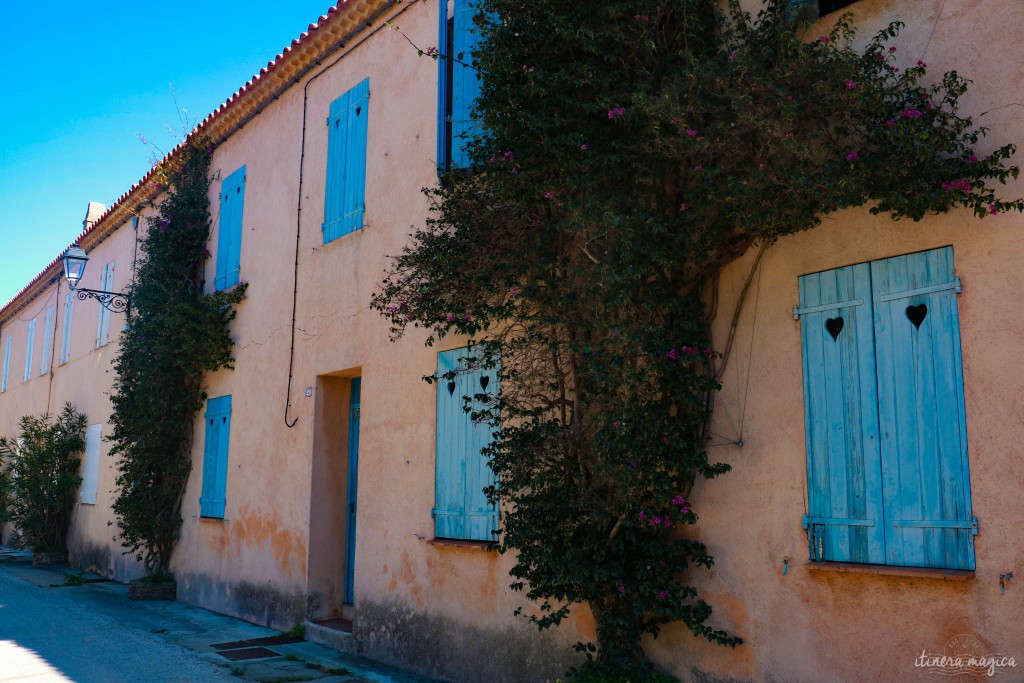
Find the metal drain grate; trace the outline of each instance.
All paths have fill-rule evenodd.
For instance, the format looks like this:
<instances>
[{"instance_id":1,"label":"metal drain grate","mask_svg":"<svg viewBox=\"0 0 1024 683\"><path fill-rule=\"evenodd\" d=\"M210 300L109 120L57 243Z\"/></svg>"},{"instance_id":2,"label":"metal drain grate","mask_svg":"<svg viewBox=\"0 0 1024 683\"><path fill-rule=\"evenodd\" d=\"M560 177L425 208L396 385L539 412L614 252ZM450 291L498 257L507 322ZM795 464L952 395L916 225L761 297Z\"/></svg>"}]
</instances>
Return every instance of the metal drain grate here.
<instances>
[{"instance_id":1,"label":"metal drain grate","mask_svg":"<svg viewBox=\"0 0 1024 683\"><path fill-rule=\"evenodd\" d=\"M217 653L221 656L232 661L241 661L279 657L279 653L277 653L264 647L250 647L246 648L229 650L223 650Z\"/></svg>"},{"instance_id":2,"label":"metal drain grate","mask_svg":"<svg viewBox=\"0 0 1024 683\"><path fill-rule=\"evenodd\" d=\"M217 650L226 650L250 647L282 645L304 642L303 638L299 637L281 634L283 635L260 638L213 644L210 646Z\"/></svg>"}]
</instances>

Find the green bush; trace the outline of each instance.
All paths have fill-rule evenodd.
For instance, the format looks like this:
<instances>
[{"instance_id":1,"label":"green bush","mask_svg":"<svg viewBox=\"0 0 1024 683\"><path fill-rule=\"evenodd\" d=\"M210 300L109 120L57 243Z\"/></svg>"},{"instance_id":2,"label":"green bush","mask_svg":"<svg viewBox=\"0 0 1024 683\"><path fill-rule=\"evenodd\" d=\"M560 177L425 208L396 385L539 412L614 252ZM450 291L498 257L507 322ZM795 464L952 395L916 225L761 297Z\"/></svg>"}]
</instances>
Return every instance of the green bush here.
<instances>
[{"instance_id":1,"label":"green bush","mask_svg":"<svg viewBox=\"0 0 1024 683\"><path fill-rule=\"evenodd\" d=\"M38 416L24 416L19 420L20 434L16 438L0 437L0 455L4 471L0 478L0 520L13 522L20 542L35 552L58 552L66 549L66 538L74 503L74 495L82 479L78 476L79 454L85 447L86 417L67 402L55 421L48 413Z\"/></svg>"}]
</instances>

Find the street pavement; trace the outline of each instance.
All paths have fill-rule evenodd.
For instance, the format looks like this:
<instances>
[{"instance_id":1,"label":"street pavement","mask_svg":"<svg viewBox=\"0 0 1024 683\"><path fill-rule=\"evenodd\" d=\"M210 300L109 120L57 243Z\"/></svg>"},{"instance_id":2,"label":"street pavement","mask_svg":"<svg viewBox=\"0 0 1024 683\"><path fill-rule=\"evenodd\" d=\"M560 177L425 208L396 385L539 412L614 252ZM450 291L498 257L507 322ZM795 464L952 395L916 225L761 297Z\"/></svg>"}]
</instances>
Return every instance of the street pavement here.
<instances>
[{"instance_id":1,"label":"street pavement","mask_svg":"<svg viewBox=\"0 0 1024 683\"><path fill-rule=\"evenodd\" d=\"M42 683L72 681L78 683L135 683L249 681L280 683L287 681L316 681L320 683L437 683L428 679L308 642L271 643L263 660L231 661L214 644L278 637L283 634L179 602L129 602L126 586L90 574L83 577L93 581L82 585L67 585L66 573L78 574L77 569L31 567L28 557L18 557L2 546L0 550L0 608L0 683Z\"/></svg>"}]
</instances>

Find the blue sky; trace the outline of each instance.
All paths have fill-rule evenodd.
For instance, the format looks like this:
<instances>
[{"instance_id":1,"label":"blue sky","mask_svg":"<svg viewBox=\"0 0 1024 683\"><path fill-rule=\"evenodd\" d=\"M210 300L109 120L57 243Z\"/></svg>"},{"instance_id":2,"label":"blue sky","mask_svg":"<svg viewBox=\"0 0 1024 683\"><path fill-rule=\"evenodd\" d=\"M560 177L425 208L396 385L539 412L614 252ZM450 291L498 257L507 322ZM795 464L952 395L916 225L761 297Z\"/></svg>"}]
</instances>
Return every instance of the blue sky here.
<instances>
[{"instance_id":1,"label":"blue sky","mask_svg":"<svg viewBox=\"0 0 1024 683\"><path fill-rule=\"evenodd\" d=\"M175 146L181 127L174 99L192 121L202 120L330 8L332 0L180 0L170 3L106 0L91 2L61 0L47 3L8 1L0 12L0 45L5 63L0 72L0 235L0 307L10 299L79 234L89 200L109 205L147 172L151 163L151 149L138 140L140 134L166 151Z\"/></svg>"}]
</instances>

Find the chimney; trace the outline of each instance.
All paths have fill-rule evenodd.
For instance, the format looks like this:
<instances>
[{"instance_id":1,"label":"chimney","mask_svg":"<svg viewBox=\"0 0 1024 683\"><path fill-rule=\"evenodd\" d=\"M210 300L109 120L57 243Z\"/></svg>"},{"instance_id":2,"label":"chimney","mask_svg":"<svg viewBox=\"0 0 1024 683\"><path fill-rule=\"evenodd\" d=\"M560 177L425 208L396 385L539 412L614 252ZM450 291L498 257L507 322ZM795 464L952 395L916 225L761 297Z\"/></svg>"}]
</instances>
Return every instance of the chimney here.
<instances>
[{"instance_id":1,"label":"chimney","mask_svg":"<svg viewBox=\"0 0 1024 683\"><path fill-rule=\"evenodd\" d=\"M92 227L106 210L106 206L98 202L94 202L90 201L88 204L87 213L83 223L85 229L87 230Z\"/></svg>"}]
</instances>

